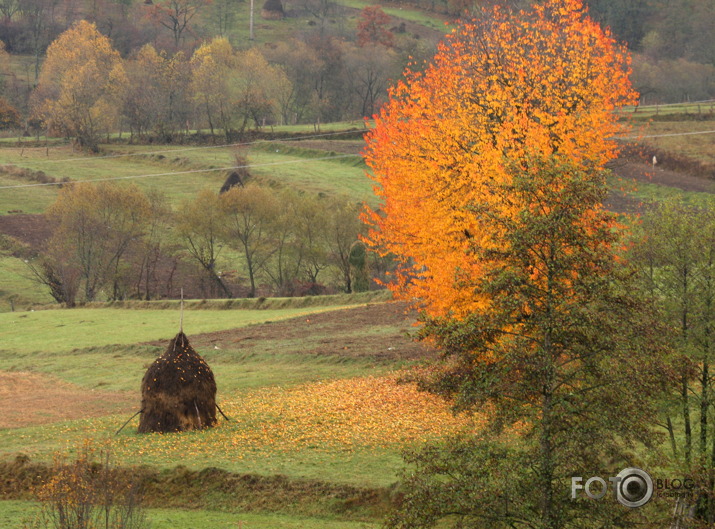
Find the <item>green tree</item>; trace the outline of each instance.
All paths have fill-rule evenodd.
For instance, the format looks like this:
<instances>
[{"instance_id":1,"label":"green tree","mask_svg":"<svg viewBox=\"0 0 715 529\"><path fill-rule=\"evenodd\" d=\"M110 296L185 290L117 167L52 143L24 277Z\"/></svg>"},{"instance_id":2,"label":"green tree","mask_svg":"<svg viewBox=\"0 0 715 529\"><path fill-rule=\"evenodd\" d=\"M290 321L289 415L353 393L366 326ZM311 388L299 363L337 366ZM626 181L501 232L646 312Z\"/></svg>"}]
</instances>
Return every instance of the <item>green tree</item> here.
<instances>
[{"instance_id":1,"label":"green tree","mask_svg":"<svg viewBox=\"0 0 715 529\"><path fill-rule=\"evenodd\" d=\"M146 194L149 201L149 213L147 217L147 225L143 236L134 253L133 265L136 272L132 278L134 290L136 298L149 300L156 295L156 291L152 292L152 284L156 282L159 263L162 256L166 254L168 249L167 244L172 221L172 212L165 195L156 190L152 190Z\"/></svg>"},{"instance_id":2,"label":"green tree","mask_svg":"<svg viewBox=\"0 0 715 529\"><path fill-rule=\"evenodd\" d=\"M232 298L232 293L222 278L217 266L218 258L223 248L223 241L225 230L225 217L222 211L219 195L210 190L206 189L199 193L195 199L190 201L184 201L179 208L177 219L177 227L179 235L189 255L196 260L211 280L227 298Z\"/></svg>"},{"instance_id":3,"label":"green tree","mask_svg":"<svg viewBox=\"0 0 715 529\"><path fill-rule=\"evenodd\" d=\"M303 257L301 265L303 275L311 286L311 292L319 293L314 290L318 285L318 277L324 270L330 266L328 240L329 219L330 213L327 208L329 202L316 195L300 195L298 199L296 210L296 227L303 249Z\"/></svg>"},{"instance_id":4,"label":"green tree","mask_svg":"<svg viewBox=\"0 0 715 529\"><path fill-rule=\"evenodd\" d=\"M350 258L352 245L362 233L364 226L360 220L359 216L362 208L360 204L355 203L344 197L338 197L331 200L327 206L329 215L326 238L326 242L328 253L328 260L338 272L339 281L342 285L343 290L348 293L353 292L353 284Z\"/></svg>"},{"instance_id":5,"label":"green tree","mask_svg":"<svg viewBox=\"0 0 715 529\"><path fill-rule=\"evenodd\" d=\"M715 427L710 420L715 403L714 399L712 373L715 350L715 203L703 208L695 208L680 201L671 201L657 205L645 215L636 235L633 252L646 288L650 289L659 303L663 320L671 326L671 342L676 354L672 361L678 379L674 387L674 397L666 411L666 418L664 426L668 429L674 454L686 474L697 478L702 487L697 516L711 523L715 522L715 483L712 476L715 469ZM675 424L682 425L682 432L675 432L671 415L674 411L679 417ZM676 439L683 443L679 448Z\"/></svg>"},{"instance_id":6,"label":"green tree","mask_svg":"<svg viewBox=\"0 0 715 529\"><path fill-rule=\"evenodd\" d=\"M284 189L277 196L279 203L279 213L273 220L271 237L274 250L270 260L266 263L264 270L278 295L293 295L304 264L305 250L305 242L302 236L298 222L301 197L297 192L289 189Z\"/></svg>"},{"instance_id":7,"label":"green tree","mask_svg":"<svg viewBox=\"0 0 715 529\"><path fill-rule=\"evenodd\" d=\"M612 216L600 208L606 193L605 175L597 171L586 171L557 160L530 159L510 164L511 182L492 185L494 206L475 204L470 206L484 228L499 236L500 242L470 240L469 252L488 265L488 272L474 282L475 295L484 295L488 302L461 320L446 316L430 320L423 331L443 349L444 362L421 381L426 388L452 399L456 410L484 410L488 425L477 437L459 438L413 455L409 460L417 464L417 471L407 483L405 506L392 517L390 528L433 527L440 519L452 527L528 527L548 529L599 527L605 522L620 528L645 512L623 511L616 502L571 501L570 477L602 475L636 464L628 448L635 443L651 444L657 439L652 430L660 387L662 346L651 305L638 294L630 272L621 265L614 249L618 239ZM503 216L506 207L516 207L516 216Z\"/></svg>"},{"instance_id":8,"label":"green tree","mask_svg":"<svg viewBox=\"0 0 715 529\"><path fill-rule=\"evenodd\" d=\"M349 263L350 285L353 291L358 292L364 292L369 290L369 269L368 262L367 247L365 243L361 241L356 241L350 246L349 257Z\"/></svg>"}]
</instances>

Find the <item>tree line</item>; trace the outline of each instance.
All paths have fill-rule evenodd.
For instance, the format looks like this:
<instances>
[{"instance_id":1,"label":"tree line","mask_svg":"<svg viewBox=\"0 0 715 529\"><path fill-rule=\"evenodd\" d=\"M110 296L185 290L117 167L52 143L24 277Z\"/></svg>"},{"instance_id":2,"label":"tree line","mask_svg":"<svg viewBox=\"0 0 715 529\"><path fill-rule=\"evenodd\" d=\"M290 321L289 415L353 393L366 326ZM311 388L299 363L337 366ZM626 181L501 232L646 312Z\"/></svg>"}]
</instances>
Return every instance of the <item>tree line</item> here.
<instances>
[{"instance_id":1,"label":"tree line","mask_svg":"<svg viewBox=\"0 0 715 529\"><path fill-rule=\"evenodd\" d=\"M265 46L235 49L224 32L199 31L193 26L223 4L199 1L157 2L147 19L148 7L136 2L96 1L94 6L72 11L64 3L36 0L29 4L4 1L0 28L0 128L5 129L43 130L80 139L82 143L95 143L97 133L128 131L133 137L167 139L190 130L209 129L211 134L239 134L246 128L273 124L320 123L372 116L384 99L389 81L399 76L409 57L419 58L433 46L403 35L399 45L381 8L369 8L359 16L358 29L329 30L317 27ZM10 65L10 54L27 52L34 22L41 30L31 47L36 51L35 72L26 71L26 82ZM138 29L130 32L132 20L143 20L156 29L143 39L137 38ZM164 42L155 33L170 26L183 33ZM57 112L72 103L76 106L61 116ZM49 27L65 27L62 32L49 31ZM9 27L18 27L18 35L10 31ZM131 44L123 43L123 38L133 38ZM30 9L37 2L37 12Z\"/></svg>"},{"instance_id":2,"label":"tree line","mask_svg":"<svg viewBox=\"0 0 715 529\"><path fill-rule=\"evenodd\" d=\"M389 78L400 71L396 52L379 44L366 44L358 50L355 45L327 37L311 43L295 41L283 43L263 52L253 49L237 52L225 38L216 38L201 45L189 56L181 52L169 54L147 44L126 59L122 58L109 39L100 33L94 24L81 20L50 45L35 88L29 96L28 124L51 134L72 138L82 147L96 151L99 140L110 132L128 131L133 139L153 138L167 142L177 135L203 129L232 138L250 128L279 123L313 122L317 124L342 118L369 115L378 108ZM18 127L21 113L5 100L0 106L7 123ZM313 45L329 49L332 63L321 59Z\"/></svg>"},{"instance_id":3,"label":"tree line","mask_svg":"<svg viewBox=\"0 0 715 529\"><path fill-rule=\"evenodd\" d=\"M206 189L172 210L163 195L155 191L145 192L135 185L77 183L62 187L56 202L45 212L53 231L39 255L28 261L33 277L45 286L56 301L67 305L98 300L155 299L167 296L157 288L163 274L163 281L171 281L178 262L191 263L198 273L193 276L197 284L181 284L187 291L202 292L208 297L275 295L287 296L370 290L373 276L382 274L389 263L365 252L365 245L358 240L363 227L359 217L362 205L345 198L322 198L285 189L281 190L250 183L219 193ZM162 261L173 257L173 269L161 271Z\"/></svg>"}]
</instances>

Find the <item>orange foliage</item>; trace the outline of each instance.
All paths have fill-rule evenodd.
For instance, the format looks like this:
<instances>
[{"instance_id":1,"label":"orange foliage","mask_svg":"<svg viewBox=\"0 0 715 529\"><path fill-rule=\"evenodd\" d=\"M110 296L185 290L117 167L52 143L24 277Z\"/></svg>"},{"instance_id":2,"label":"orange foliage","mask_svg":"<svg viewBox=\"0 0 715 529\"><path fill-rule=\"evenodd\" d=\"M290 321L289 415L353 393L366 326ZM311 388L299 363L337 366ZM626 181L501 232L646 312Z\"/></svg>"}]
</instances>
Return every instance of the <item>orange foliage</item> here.
<instances>
[{"instance_id":1,"label":"orange foliage","mask_svg":"<svg viewBox=\"0 0 715 529\"><path fill-rule=\"evenodd\" d=\"M430 316L450 314L461 317L488 303L474 295L467 279L484 275L486 263L468 252L473 247L499 247L499 233L483 228L473 206L500 208L506 219L516 214L517 204L511 209L493 195L494 186L511 182L508 167L521 160L557 158L577 169L599 168L617 155L613 137L620 127L612 110L635 101L636 95L629 82L629 59L626 50L587 16L580 0L548 0L524 12L495 7L480 18L459 24L441 45L433 61L423 73L406 71L406 79L391 90L389 101L377 116L375 128L369 132L365 156L383 204L380 211L369 211L365 216L372 226L369 238L381 251L396 253L404 265L393 288L405 297L422 299Z\"/></svg>"},{"instance_id":2,"label":"orange foliage","mask_svg":"<svg viewBox=\"0 0 715 529\"><path fill-rule=\"evenodd\" d=\"M418 390L414 383L398 383L398 373L379 377L365 377L309 383L291 388L269 387L230 396L220 403L222 410L231 418L230 422L220 421L216 428L188 434L174 435L121 436L115 439L113 450L122 459L137 454L144 458L165 458L171 461L219 454L238 460L260 453L270 454L299 452L306 450L324 452L350 452L365 449L396 449L429 439L439 438L462 431L479 432L483 426L483 416L479 414L454 416L446 400Z\"/></svg>"},{"instance_id":3,"label":"orange foliage","mask_svg":"<svg viewBox=\"0 0 715 529\"><path fill-rule=\"evenodd\" d=\"M463 416L455 417L450 410L448 403L439 397L419 391L414 384L398 384L396 375L384 377L365 377L314 383L291 388L267 388L251 395L227 402L226 407L241 421L246 421L241 417L262 417L264 422L258 427L239 430L230 440L235 447L273 448L279 450L293 450L306 447L347 450L362 447L393 447L454 433L470 424L474 425L473 420Z\"/></svg>"},{"instance_id":4,"label":"orange foliage","mask_svg":"<svg viewBox=\"0 0 715 529\"><path fill-rule=\"evenodd\" d=\"M360 14L360 18L357 25L357 40L358 46L363 47L368 44L378 44L391 48L394 44L394 35L387 27L391 18L384 12L380 6L376 5L374 6L368 6L363 9Z\"/></svg>"}]
</instances>

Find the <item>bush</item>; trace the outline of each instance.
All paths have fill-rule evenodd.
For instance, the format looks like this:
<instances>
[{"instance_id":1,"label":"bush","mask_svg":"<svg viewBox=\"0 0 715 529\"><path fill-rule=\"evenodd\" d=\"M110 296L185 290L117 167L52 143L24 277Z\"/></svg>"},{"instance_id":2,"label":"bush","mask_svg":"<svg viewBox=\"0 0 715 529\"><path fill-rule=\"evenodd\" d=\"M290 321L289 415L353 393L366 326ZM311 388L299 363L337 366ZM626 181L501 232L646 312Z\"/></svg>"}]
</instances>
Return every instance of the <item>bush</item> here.
<instances>
[{"instance_id":1,"label":"bush","mask_svg":"<svg viewBox=\"0 0 715 529\"><path fill-rule=\"evenodd\" d=\"M35 526L42 529L143 529L148 527L138 488L128 473L112 465L109 452L101 452L97 455L91 448L85 448L74 462L67 464L61 456L56 458L50 476L35 493L41 505ZM96 454L101 463L95 462Z\"/></svg>"},{"instance_id":2,"label":"bush","mask_svg":"<svg viewBox=\"0 0 715 529\"><path fill-rule=\"evenodd\" d=\"M12 106L4 97L0 97L0 130L7 130L20 128L22 120L19 111Z\"/></svg>"}]
</instances>

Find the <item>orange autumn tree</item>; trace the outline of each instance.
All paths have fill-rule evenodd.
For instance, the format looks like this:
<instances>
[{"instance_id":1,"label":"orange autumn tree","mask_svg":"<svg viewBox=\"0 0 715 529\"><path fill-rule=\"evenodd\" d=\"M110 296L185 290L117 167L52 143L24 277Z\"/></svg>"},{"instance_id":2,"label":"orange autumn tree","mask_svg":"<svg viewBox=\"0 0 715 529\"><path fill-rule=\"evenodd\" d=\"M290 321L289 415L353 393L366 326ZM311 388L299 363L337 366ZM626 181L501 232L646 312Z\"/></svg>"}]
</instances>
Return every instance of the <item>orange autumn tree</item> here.
<instances>
[{"instance_id":1,"label":"orange autumn tree","mask_svg":"<svg viewBox=\"0 0 715 529\"><path fill-rule=\"evenodd\" d=\"M508 181L507 161L533 157L547 158L554 156L571 163L578 168L601 168L617 154L613 138L620 126L612 110L637 98L628 80L629 62L626 50L586 15L580 0L550 0L523 13L497 7L476 20L460 23L439 47L436 57L423 73L406 71L406 80L395 86L367 138L365 160L372 169L382 203L381 210L368 215L373 227L370 237L375 245L386 252L394 252L403 262L396 289L407 297L421 299L430 315L466 315L483 303L470 289L470 279L484 274L484 264L473 259L467 251L472 244L491 240L495 234L484 232L466 206L491 202L490 186Z\"/></svg>"},{"instance_id":2,"label":"orange autumn tree","mask_svg":"<svg viewBox=\"0 0 715 529\"><path fill-rule=\"evenodd\" d=\"M571 499L571 476L615 476L628 463L628 443L652 442L661 348L647 301L632 287L629 274L615 251L619 238L613 216L602 207L607 193L605 163L617 155L613 137L620 129L612 110L636 98L629 82L627 52L589 18L578 0L547 0L524 11L495 8L455 28L424 73L408 72L405 81L395 87L368 137L366 157L383 200L382 209L370 213L372 243L383 251L395 253L403 264L395 288L402 295L419 300L427 315L423 333L438 345L443 357L420 378L425 388L449 398L457 411L485 411L487 426L480 434L454 438L409 454L410 472L403 486L404 502L387 524L391 529L413 529L417 527L575 529L624 526L650 514L647 509L624 514L617 500L594 502L585 497Z\"/></svg>"}]
</instances>

